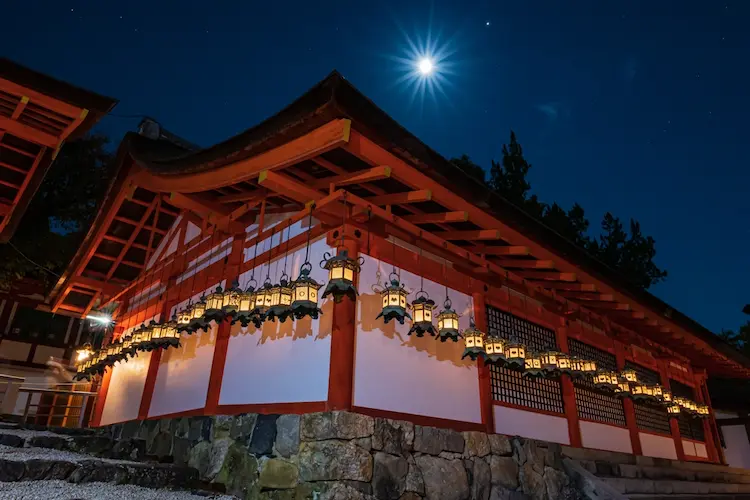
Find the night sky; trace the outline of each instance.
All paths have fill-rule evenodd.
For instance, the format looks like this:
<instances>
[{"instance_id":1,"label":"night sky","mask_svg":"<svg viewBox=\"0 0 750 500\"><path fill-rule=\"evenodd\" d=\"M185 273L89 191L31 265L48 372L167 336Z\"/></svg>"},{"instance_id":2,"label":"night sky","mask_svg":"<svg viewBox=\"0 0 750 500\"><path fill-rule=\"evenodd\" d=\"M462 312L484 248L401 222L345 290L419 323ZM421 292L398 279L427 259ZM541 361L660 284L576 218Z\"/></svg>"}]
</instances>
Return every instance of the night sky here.
<instances>
[{"instance_id":1,"label":"night sky","mask_svg":"<svg viewBox=\"0 0 750 500\"><path fill-rule=\"evenodd\" d=\"M739 310L750 301L750 223L748 152L750 101L750 1L667 1L457 1L453 2L389 1L170 2L133 0L122 2L4 0L2 11L6 22L0 36L1 53L27 66L120 100L116 115L150 114L171 131L201 145L210 145L248 128L283 107L335 68L405 127L447 157L469 154L475 162L488 166L514 128L530 162L532 188L543 201L583 205L594 227L607 209L625 220L634 216L657 242L657 263L670 272L667 280L650 291L711 329L736 328L746 319ZM403 58L411 59L408 39L421 50L428 41L444 58L438 62L442 91L415 94L404 74ZM138 118L107 117L98 129L117 141L138 124Z\"/></svg>"}]
</instances>

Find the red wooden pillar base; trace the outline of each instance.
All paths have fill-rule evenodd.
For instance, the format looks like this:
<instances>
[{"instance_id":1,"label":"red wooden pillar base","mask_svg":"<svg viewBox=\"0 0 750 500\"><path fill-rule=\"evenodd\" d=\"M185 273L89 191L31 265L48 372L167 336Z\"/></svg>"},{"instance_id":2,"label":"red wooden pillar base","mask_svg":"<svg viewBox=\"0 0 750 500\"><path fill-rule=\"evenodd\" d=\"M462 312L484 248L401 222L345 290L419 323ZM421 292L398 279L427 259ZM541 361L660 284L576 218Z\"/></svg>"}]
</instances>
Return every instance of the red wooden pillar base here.
<instances>
[{"instance_id":1,"label":"red wooden pillar base","mask_svg":"<svg viewBox=\"0 0 750 500\"><path fill-rule=\"evenodd\" d=\"M152 399L162 351L161 349L152 350L145 382L138 414L138 419L144 420L148 417L150 406Z\"/></svg>"},{"instance_id":2,"label":"red wooden pillar base","mask_svg":"<svg viewBox=\"0 0 750 500\"><path fill-rule=\"evenodd\" d=\"M623 402L626 424L629 431L633 453L635 455L642 455L642 449L635 415L634 404L632 400L624 397ZM615 349L617 368L619 372L625 369L625 347L620 341L615 341Z\"/></svg>"},{"instance_id":3,"label":"red wooden pillar base","mask_svg":"<svg viewBox=\"0 0 750 500\"><path fill-rule=\"evenodd\" d=\"M570 445L574 447L582 447L582 438L576 404L575 389L570 375L563 374L560 378L563 400L564 410L568 423L569 437ZM564 325L564 319L563 324L555 330L556 337L556 341L561 352L569 354L567 329Z\"/></svg>"},{"instance_id":4,"label":"red wooden pillar base","mask_svg":"<svg viewBox=\"0 0 750 500\"><path fill-rule=\"evenodd\" d=\"M333 303L333 311L329 379L327 410L351 410L353 403L353 387L356 329L356 301L346 297L338 303ZM354 239L344 239L344 245L350 258L357 259L359 255L359 242Z\"/></svg>"},{"instance_id":5,"label":"red wooden pillar base","mask_svg":"<svg viewBox=\"0 0 750 500\"><path fill-rule=\"evenodd\" d=\"M218 410L221 389L231 329L231 323L227 320L222 320L217 327L217 335L214 348L213 358L204 412L205 415L215 415Z\"/></svg>"},{"instance_id":6,"label":"red wooden pillar base","mask_svg":"<svg viewBox=\"0 0 750 500\"><path fill-rule=\"evenodd\" d=\"M100 386L98 390L97 398L93 416L91 420L90 427L98 427L100 424L108 390L113 370L111 366L105 370L105 371L102 377Z\"/></svg>"},{"instance_id":7,"label":"red wooden pillar base","mask_svg":"<svg viewBox=\"0 0 750 500\"><path fill-rule=\"evenodd\" d=\"M495 433L494 416L491 388L491 379L490 368L480 357L477 362L480 403L480 407L482 422L486 433ZM485 295L483 292L476 292L472 294L475 327L486 334L488 330Z\"/></svg>"}]
</instances>

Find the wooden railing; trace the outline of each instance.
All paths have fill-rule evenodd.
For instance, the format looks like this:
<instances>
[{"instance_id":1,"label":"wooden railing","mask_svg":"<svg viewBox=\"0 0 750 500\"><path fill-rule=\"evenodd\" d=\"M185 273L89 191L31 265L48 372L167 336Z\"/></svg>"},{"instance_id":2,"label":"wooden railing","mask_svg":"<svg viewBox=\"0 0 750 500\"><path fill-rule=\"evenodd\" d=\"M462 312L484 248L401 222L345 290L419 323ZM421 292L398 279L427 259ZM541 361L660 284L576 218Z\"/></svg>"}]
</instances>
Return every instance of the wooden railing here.
<instances>
[{"instance_id":1,"label":"wooden railing","mask_svg":"<svg viewBox=\"0 0 750 500\"><path fill-rule=\"evenodd\" d=\"M78 390L69 390L57 388L38 388L21 386L18 393L27 395L22 418L24 423L31 423L39 425L67 427L83 427L87 426L92 414L97 393Z\"/></svg>"},{"instance_id":2,"label":"wooden railing","mask_svg":"<svg viewBox=\"0 0 750 500\"><path fill-rule=\"evenodd\" d=\"M23 377L18 377L2 374L0 374L0 391L1 396L0 403L0 415L13 413L16 407L19 389L25 380Z\"/></svg>"}]
</instances>

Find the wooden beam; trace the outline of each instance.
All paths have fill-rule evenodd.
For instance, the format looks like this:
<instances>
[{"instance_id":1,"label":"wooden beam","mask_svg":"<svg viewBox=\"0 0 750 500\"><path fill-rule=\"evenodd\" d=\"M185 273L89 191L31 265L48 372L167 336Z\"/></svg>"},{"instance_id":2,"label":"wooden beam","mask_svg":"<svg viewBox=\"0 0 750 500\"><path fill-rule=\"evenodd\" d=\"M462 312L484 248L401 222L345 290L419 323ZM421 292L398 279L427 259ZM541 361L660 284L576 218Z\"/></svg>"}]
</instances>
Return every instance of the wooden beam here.
<instances>
[{"instance_id":1,"label":"wooden beam","mask_svg":"<svg viewBox=\"0 0 750 500\"><path fill-rule=\"evenodd\" d=\"M177 192L173 192L169 195L168 202L172 205L185 210L190 210L194 212L202 218L207 220L212 224L219 219L228 216L231 212L227 207L219 203L212 202L194 194L186 194Z\"/></svg>"},{"instance_id":2,"label":"wooden beam","mask_svg":"<svg viewBox=\"0 0 750 500\"><path fill-rule=\"evenodd\" d=\"M614 296L610 294L606 294L587 292L562 291L558 293L568 299L580 300L585 301L606 301L611 302L615 300Z\"/></svg>"},{"instance_id":3,"label":"wooden beam","mask_svg":"<svg viewBox=\"0 0 750 500\"><path fill-rule=\"evenodd\" d=\"M556 282L543 283L545 284L539 286L553 290L567 290L572 291L591 292L595 292L598 290L596 285L588 283L578 283Z\"/></svg>"},{"instance_id":4,"label":"wooden beam","mask_svg":"<svg viewBox=\"0 0 750 500\"><path fill-rule=\"evenodd\" d=\"M603 301L592 300L588 301L585 301L586 307L619 311L630 311L631 309L630 304L626 304L609 301Z\"/></svg>"},{"instance_id":5,"label":"wooden beam","mask_svg":"<svg viewBox=\"0 0 750 500\"><path fill-rule=\"evenodd\" d=\"M513 268L534 269L554 269L555 265L553 261L549 260L542 260L500 259L496 259L492 261L503 267ZM512 246L507 248L513 248Z\"/></svg>"},{"instance_id":6,"label":"wooden beam","mask_svg":"<svg viewBox=\"0 0 750 500\"><path fill-rule=\"evenodd\" d=\"M487 230L450 231L435 232L435 235L447 241L456 240L478 241L487 240L501 240L501 235L499 230L489 229Z\"/></svg>"},{"instance_id":7,"label":"wooden beam","mask_svg":"<svg viewBox=\"0 0 750 500\"><path fill-rule=\"evenodd\" d=\"M120 252L116 260L108 271L106 275L107 280L110 279L120 264L131 245L137 237L139 233L147 223L156 207L159 198L155 197L150 206L143 215L140 220L134 228L133 232Z\"/></svg>"},{"instance_id":8,"label":"wooden beam","mask_svg":"<svg viewBox=\"0 0 750 500\"><path fill-rule=\"evenodd\" d=\"M70 279L70 284L74 286L86 288L96 291L101 291L107 296L111 296L119 292L121 287L105 282L101 282L94 279L81 276L76 276Z\"/></svg>"},{"instance_id":9,"label":"wooden beam","mask_svg":"<svg viewBox=\"0 0 750 500\"><path fill-rule=\"evenodd\" d=\"M577 280L576 273L549 272L545 271L520 271L516 273L525 279L536 280L545 280L558 281L573 282Z\"/></svg>"},{"instance_id":10,"label":"wooden beam","mask_svg":"<svg viewBox=\"0 0 750 500\"><path fill-rule=\"evenodd\" d=\"M52 148L56 148L60 141L57 137L32 127L28 126L4 116L0 116L0 129L3 129L25 140L41 145Z\"/></svg>"},{"instance_id":11,"label":"wooden beam","mask_svg":"<svg viewBox=\"0 0 750 500\"><path fill-rule=\"evenodd\" d=\"M313 162L327 169L335 174L340 175L346 174L348 172L342 168L323 158L317 156L310 159L313 161Z\"/></svg>"},{"instance_id":12,"label":"wooden beam","mask_svg":"<svg viewBox=\"0 0 750 500\"><path fill-rule=\"evenodd\" d=\"M463 222L468 221L468 212L462 211L455 211L451 212L429 213L408 215L403 217L403 219L415 224L425 224L430 223L437 224L442 223Z\"/></svg>"},{"instance_id":13,"label":"wooden beam","mask_svg":"<svg viewBox=\"0 0 750 500\"><path fill-rule=\"evenodd\" d=\"M251 202L257 199L261 199L267 195L267 190L261 188L260 190L256 189L233 194L225 195L218 197L216 201L223 204L241 202Z\"/></svg>"},{"instance_id":14,"label":"wooden beam","mask_svg":"<svg viewBox=\"0 0 750 500\"><path fill-rule=\"evenodd\" d=\"M377 166L366 170L346 173L320 179L313 182L312 186L319 189L323 188L327 188L332 185L335 187L339 187L347 185L364 183L389 178L391 174L391 168L387 166Z\"/></svg>"},{"instance_id":15,"label":"wooden beam","mask_svg":"<svg viewBox=\"0 0 750 500\"><path fill-rule=\"evenodd\" d=\"M384 194L365 198L365 200L373 204L381 206L390 205L397 205L415 203L430 201L432 198L432 191L428 189L421 190L417 190L399 193L388 194Z\"/></svg>"},{"instance_id":16,"label":"wooden beam","mask_svg":"<svg viewBox=\"0 0 750 500\"><path fill-rule=\"evenodd\" d=\"M12 205L9 204L3 201L0 201L0 216L5 216L9 214L12 210Z\"/></svg>"},{"instance_id":17,"label":"wooden beam","mask_svg":"<svg viewBox=\"0 0 750 500\"><path fill-rule=\"evenodd\" d=\"M281 194L294 200L304 204L322 198L324 195L318 191L281 174L269 170L265 170L258 176L258 184L270 190Z\"/></svg>"},{"instance_id":18,"label":"wooden beam","mask_svg":"<svg viewBox=\"0 0 750 500\"><path fill-rule=\"evenodd\" d=\"M480 244L475 247L474 251L481 254L492 256L527 256L532 254L529 248L524 246L489 246Z\"/></svg>"},{"instance_id":19,"label":"wooden beam","mask_svg":"<svg viewBox=\"0 0 750 500\"><path fill-rule=\"evenodd\" d=\"M12 120L17 120L20 116L26 107L29 101L28 97L24 95L25 96L22 96L11 117Z\"/></svg>"}]
</instances>

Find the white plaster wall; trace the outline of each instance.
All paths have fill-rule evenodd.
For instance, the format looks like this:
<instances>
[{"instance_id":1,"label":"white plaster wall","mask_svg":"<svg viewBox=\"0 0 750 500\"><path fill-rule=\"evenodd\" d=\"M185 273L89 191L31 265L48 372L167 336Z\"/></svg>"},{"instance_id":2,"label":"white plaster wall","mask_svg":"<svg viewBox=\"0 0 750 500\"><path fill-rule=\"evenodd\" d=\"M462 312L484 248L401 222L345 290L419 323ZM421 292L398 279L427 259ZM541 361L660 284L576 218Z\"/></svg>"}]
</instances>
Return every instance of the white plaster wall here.
<instances>
[{"instance_id":1,"label":"white plaster wall","mask_svg":"<svg viewBox=\"0 0 750 500\"><path fill-rule=\"evenodd\" d=\"M702 443L695 443L696 455L696 456L704 458L708 458L708 455L706 445Z\"/></svg>"},{"instance_id":2,"label":"white plaster wall","mask_svg":"<svg viewBox=\"0 0 750 500\"><path fill-rule=\"evenodd\" d=\"M692 441L686 440L682 440L683 451L685 455L690 456L697 456L695 443Z\"/></svg>"},{"instance_id":3,"label":"white plaster wall","mask_svg":"<svg viewBox=\"0 0 750 500\"><path fill-rule=\"evenodd\" d=\"M381 297L371 289L377 281L375 272L380 268L381 282L387 279L393 268L366 255L360 276L357 315L357 327L354 392L354 405L369 408L469 422L481 423L478 376L475 362L460 359L464 348L462 341L442 343L429 335L421 338L406 335L411 325L408 320L403 326L394 321L385 326L382 319L375 319L381 309ZM454 309L461 315L460 325L463 329L469 326L469 316L473 307L471 297L454 291L450 291ZM439 305L443 303L446 287L425 279L424 288ZM419 276L401 270L401 278L407 289L416 292L420 286ZM407 300L414 300L413 292Z\"/></svg>"},{"instance_id":4,"label":"white plaster wall","mask_svg":"<svg viewBox=\"0 0 750 500\"><path fill-rule=\"evenodd\" d=\"M726 447L724 453L729 466L741 468L750 469L750 444L746 430L745 425L738 425L734 426L721 426L721 431L723 434Z\"/></svg>"},{"instance_id":5,"label":"white plaster wall","mask_svg":"<svg viewBox=\"0 0 750 500\"><path fill-rule=\"evenodd\" d=\"M563 444L570 444L567 418L559 417L502 406L495 404L494 409L495 432L499 434L513 435Z\"/></svg>"},{"instance_id":6,"label":"white plaster wall","mask_svg":"<svg viewBox=\"0 0 750 500\"><path fill-rule=\"evenodd\" d=\"M112 374L105 399L105 403L101 419L101 425L115 423L137 419L140 406L147 373L152 353L144 352L139 352L137 356L125 362L119 362L114 365Z\"/></svg>"},{"instance_id":7,"label":"white plaster wall","mask_svg":"<svg viewBox=\"0 0 750 500\"><path fill-rule=\"evenodd\" d=\"M228 348L219 403L225 405L326 401L328 393L331 336L333 309L331 300L324 300L319 305L324 313L316 320L309 319L266 322L260 330L251 325L243 329L238 323L233 326ZM327 280L327 272L318 266L324 252L332 251L322 237L311 243L310 261L314 262L311 277L323 285ZM300 248L289 254L287 272L295 280L298 276L298 269L304 261L305 248ZM276 281L283 267L284 256L271 263L271 278ZM262 284L267 266L256 267L255 279ZM244 285L249 279L252 272L248 271L241 276L240 282Z\"/></svg>"},{"instance_id":8,"label":"white plaster wall","mask_svg":"<svg viewBox=\"0 0 750 500\"><path fill-rule=\"evenodd\" d=\"M214 323L210 332L201 332L190 335L183 334L181 340L181 348L167 348L162 352L153 395L149 412L149 416L157 416L201 408L205 405L216 337L216 327Z\"/></svg>"},{"instance_id":9,"label":"white plaster wall","mask_svg":"<svg viewBox=\"0 0 750 500\"><path fill-rule=\"evenodd\" d=\"M5 359L19 361L26 361L29 355L32 344L4 339L0 341L0 358Z\"/></svg>"},{"instance_id":10,"label":"white plaster wall","mask_svg":"<svg viewBox=\"0 0 750 500\"><path fill-rule=\"evenodd\" d=\"M48 346L41 345L37 345L32 362L42 364L46 363L51 358L62 359L65 353L65 349Z\"/></svg>"},{"instance_id":11,"label":"white plaster wall","mask_svg":"<svg viewBox=\"0 0 750 500\"><path fill-rule=\"evenodd\" d=\"M659 436L647 433L639 433L639 437L641 444L643 456L647 456L672 459L676 460L677 456L674 444L673 437Z\"/></svg>"},{"instance_id":12,"label":"white plaster wall","mask_svg":"<svg viewBox=\"0 0 750 500\"><path fill-rule=\"evenodd\" d=\"M627 453L632 453L632 445L629 430L613 426L600 423L584 421L579 422L583 447L604 450Z\"/></svg>"}]
</instances>

